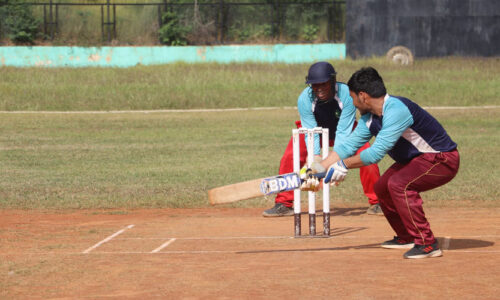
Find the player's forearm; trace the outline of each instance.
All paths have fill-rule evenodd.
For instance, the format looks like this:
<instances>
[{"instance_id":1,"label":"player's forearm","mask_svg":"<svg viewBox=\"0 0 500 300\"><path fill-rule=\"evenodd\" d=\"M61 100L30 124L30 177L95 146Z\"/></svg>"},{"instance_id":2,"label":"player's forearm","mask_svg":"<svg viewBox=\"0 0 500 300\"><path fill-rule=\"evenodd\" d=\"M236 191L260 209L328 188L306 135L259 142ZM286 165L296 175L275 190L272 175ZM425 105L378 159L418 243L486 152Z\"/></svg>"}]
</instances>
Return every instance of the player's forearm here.
<instances>
[{"instance_id":1,"label":"player's forearm","mask_svg":"<svg viewBox=\"0 0 500 300\"><path fill-rule=\"evenodd\" d=\"M323 166L325 170L329 168L332 164L340 160L340 158L338 154L334 151L333 151L331 152L330 152L327 158L321 162L322 167Z\"/></svg>"},{"instance_id":2,"label":"player's forearm","mask_svg":"<svg viewBox=\"0 0 500 300\"><path fill-rule=\"evenodd\" d=\"M366 166L365 165L361 159L361 157L358 153L358 155L352 156L348 158L343 160L344 163L348 169L360 168L364 166Z\"/></svg>"},{"instance_id":3,"label":"player's forearm","mask_svg":"<svg viewBox=\"0 0 500 300\"><path fill-rule=\"evenodd\" d=\"M365 165L361 159L360 155L356 155L345 159L343 161L347 168L350 169L359 168L365 166ZM325 171L327 169L333 164L340 160L340 158L338 154L334 151L333 150L325 160L321 161L321 165L325 168Z\"/></svg>"}]
</instances>

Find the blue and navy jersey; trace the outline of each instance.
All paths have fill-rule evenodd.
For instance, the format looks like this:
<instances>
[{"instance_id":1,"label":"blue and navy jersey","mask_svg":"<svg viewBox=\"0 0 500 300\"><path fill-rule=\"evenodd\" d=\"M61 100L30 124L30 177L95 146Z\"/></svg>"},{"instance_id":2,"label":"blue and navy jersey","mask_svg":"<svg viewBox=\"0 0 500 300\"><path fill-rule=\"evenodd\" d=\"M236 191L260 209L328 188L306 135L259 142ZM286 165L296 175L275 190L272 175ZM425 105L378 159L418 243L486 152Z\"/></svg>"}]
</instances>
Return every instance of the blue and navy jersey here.
<instances>
[{"instance_id":1,"label":"blue and navy jersey","mask_svg":"<svg viewBox=\"0 0 500 300\"><path fill-rule=\"evenodd\" d=\"M310 128L321 127L329 129L330 139L334 139L336 144L342 141L352 132L352 130L356 115L356 109L350 96L348 86L338 81L335 86L335 100L329 101L324 103L317 99L314 94L311 87L306 87L299 96L297 105L303 129L304 128ZM315 155L320 154L319 134L315 134L314 143Z\"/></svg>"},{"instance_id":2,"label":"blue and navy jersey","mask_svg":"<svg viewBox=\"0 0 500 300\"><path fill-rule=\"evenodd\" d=\"M446 131L438 121L430 114L415 103L406 98L402 97L386 95L384 101L381 117L368 113L362 116L356 129L344 143L335 145L334 149L342 159L352 156L360 147L370 140L372 136L377 136L371 147L361 152L361 159L365 165L367 165L378 162L387 154L397 162L402 163L406 163L415 157L423 153L431 153L448 152L456 149L457 145L449 136Z\"/></svg>"}]
</instances>

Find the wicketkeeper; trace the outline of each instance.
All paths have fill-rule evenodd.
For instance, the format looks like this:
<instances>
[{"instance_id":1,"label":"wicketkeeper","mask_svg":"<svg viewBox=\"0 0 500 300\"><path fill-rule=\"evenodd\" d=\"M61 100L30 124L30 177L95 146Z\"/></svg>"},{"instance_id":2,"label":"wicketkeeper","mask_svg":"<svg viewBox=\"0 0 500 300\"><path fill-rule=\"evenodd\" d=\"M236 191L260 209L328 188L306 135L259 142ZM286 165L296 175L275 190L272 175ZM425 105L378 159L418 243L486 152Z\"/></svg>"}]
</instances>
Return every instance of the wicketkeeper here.
<instances>
[{"instance_id":1,"label":"wicketkeeper","mask_svg":"<svg viewBox=\"0 0 500 300\"><path fill-rule=\"evenodd\" d=\"M300 120L295 122L297 127L311 128L320 127L329 128L329 146L340 143L351 133L356 124L356 109L349 94L348 85L336 81L336 73L334 68L329 62L318 62L309 67L306 84L310 85L305 88L299 96L297 104ZM382 215L373 186L380 176L379 169L375 163L360 168L360 177L364 192L368 199L370 206L367 212L371 214L377 214ZM264 217L273 217L293 215L293 205L294 195L293 191L279 193L275 199L275 206L263 212ZM293 142L291 138L280 163L279 175L293 172ZM300 143L300 166L304 165L307 157L306 136L301 134ZM320 161L320 144L326 141L321 141L320 135L315 134L314 140L315 158ZM361 151L367 148L371 145L367 142L358 150Z\"/></svg>"},{"instance_id":2,"label":"wicketkeeper","mask_svg":"<svg viewBox=\"0 0 500 300\"><path fill-rule=\"evenodd\" d=\"M387 94L383 80L375 69L370 67L361 69L353 74L348 83L351 97L362 116L354 132L340 143L335 144L334 149L324 161L314 164L313 168L319 172L327 171L324 183L343 181L349 169L362 167L377 163L387 154L396 161L380 178L374 186L382 210L396 236L380 245L385 248L412 248L404 254L404 258L421 258L442 256L442 252L426 218L422 205L423 201L419 193L444 185L454 178L459 168L459 155L456 144L437 120L414 102L406 98ZM373 136L377 137L370 148L357 152Z\"/></svg>"}]
</instances>

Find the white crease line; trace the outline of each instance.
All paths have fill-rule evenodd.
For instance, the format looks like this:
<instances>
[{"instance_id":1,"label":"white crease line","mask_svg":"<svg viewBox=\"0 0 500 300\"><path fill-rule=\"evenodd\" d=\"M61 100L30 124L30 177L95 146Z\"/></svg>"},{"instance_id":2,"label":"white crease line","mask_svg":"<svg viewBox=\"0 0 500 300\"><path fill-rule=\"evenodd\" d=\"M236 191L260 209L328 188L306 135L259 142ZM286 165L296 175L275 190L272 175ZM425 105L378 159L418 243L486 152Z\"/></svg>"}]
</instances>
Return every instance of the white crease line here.
<instances>
[{"instance_id":1,"label":"white crease line","mask_svg":"<svg viewBox=\"0 0 500 300\"><path fill-rule=\"evenodd\" d=\"M241 108L211 109L170 109L148 110L121 110L99 111L0 111L0 113L7 114L116 114L137 113L141 113L145 114L152 113L168 113L191 112L220 112L243 111L253 111L270 110L283 109L287 110L292 109L296 111L297 107L284 106L286 107L261 107Z\"/></svg>"},{"instance_id":2,"label":"white crease line","mask_svg":"<svg viewBox=\"0 0 500 300\"><path fill-rule=\"evenodd\" d=\"M283 109L287 110L291 109L295 110L298 108L294 106L286 106L282 107L256 107L246 108L206 109L170 109L148 110L121 110L99 111L0 111L3 114L117 114L140 113L144 114L153 113L159 113L200 112L220 112L243 111L251 111L272 110ZM426 109L447 110L458 110L481 109L498 109L500 106L496 105L487 105L483 106L423 106L422 108Z\"/></svg>"},{"instance_id":3,"label":"white crease line","mask_svg":"<svg viewBox=\"0 0 500 300\"><path fill-rule=\"evenodd\" d=\"M446 236L445 238L444 236L443 247L442 245L443 250L448 250L450 245L450 239L452 239L448 236Z\"/></svg>"},{"instance_id":4,"label":"white crease line","mask_svg":"<svg viewBox=\"0 0 500 300\"><path fill-rule=\"evenodd\" d=\"M243 253L248 254L259 254L259 249L254 253L247 253L249 250L200 250L196 251L166 251L155 253L139 251L117 251L113 252L107 251L95 251L91 253L91 255L106 254L104 255L121 254L156 254L154 255L163 254L235 254ZM387 249L379 248L371 250L351 249L344 249L346 250L338 249L312 250L304 249L265 249L260 251L264 253L270 253L277 252L275 253L286 252L292 250L296 252L341 252L364 253L388 253ZM1 253L0 256L3 255L80 255L84 253L80 252L28 252L24 253L16 252L12 252L8 253ZM495 254L500 253L500 250L443 250L448 253L466 253L489 254Z\"/></svg>"},{"instance_id":5,"label":"white crease line","mask_svg":"<svg viewBox=\"0 0 500 300\"><path fill-rule=\"evenodd\" d=\"M295 239L299 240L304 239L317 240L340 239L364 239L369 238L370 240L375 239L386 239L388 235L380 236L372 236L368 237L364 236L350 236L346 235L341 232L337 233L333 232L329 238L319 238L322 236L320 235L316 238L308 238L308 236L303 236L299 238L295 238L294 236L251 236L243 237L245 236L237 237L239 236L219 237L178 237L174 239L179 240L229 240L262 239ZM449 237L442 237L444 240L448 239L450 240L460 238L500 238L500 235L473 235L471 236L454 236L453 238ZM125 237L116 239L123 240L160 240L171 239L171 237ZM441 239L441 237L436 238Z\"/></svg>"},{"instance_id":6,"label":"white crease line","mask_svg":"<svg viewBox=\"0 0 500 300\"><path fill-rule=\"evenodd\" d=\"M122 229L110 236L101 241L89 248L82 252L83 254L88 253L94 249L105 243L109 241L115 237L119 235L128 229L129 229L135 226L132 224L133 225L128 225L126 228Z\"/></svg>"},{"instance_id":7,"label":"white crease line","mask_svg":"<svg viewBox=\"0 0 500 300\"><path fill-rule=\"evenodd\" d=\"M254 254L267 253L265 254L278 253L291 251L296 252L341 252L364 253L387 253L386 249L381 248L377 248L372 250L350 249L320 249L316 250L312 249L268 249L251 251L245 250L207 250L165 251L159 252L154 254L222 254ZM487 254L494 253L500 253L500 250L445 250L446 252L453 253L483 253ZM152 254L152 252L129 251L103 252L97 251L92 253L95 255L98 254Z\"/></svg>"},{"instance_id":8,"label":"white crease line","mask_svg":"<svg viewBox=\"0 0 500 300\"><path fill-rule=\"evenodd\" d=\"M491 109L500 108L500 106L494 105L490 106L424 106L421 108L427 109L446 110L451 110L456 109L460 110L471 109Z\"/></svg>"},{"instance_id":9,"label":"white crease line","mask_svg":"<svg viewBox=\"0 0 500 300\"><path fill-rule=\"evenodd\" d=\"M295 237L287 236L254 236L250 237L183 237L178 237L173 239L180 240L228 240L249 239L292 239ZM116 239L126 240L130 239L141 240L159 240L172 239L172 237L125 237L123 238L118 238Z\"/></svg>"},{"instance_id":10,"label":"white crease line","mask_svg":"<svg viewBox=\"0 0 500 300\"><path fill-rule=\"evenodd\" d=\"M160 252L163 248L165 248L175 241L177 239L175 238L171 238L171 239L152 251L150 252L152 253L156 253Z\"/></svg>"}]
</instances>

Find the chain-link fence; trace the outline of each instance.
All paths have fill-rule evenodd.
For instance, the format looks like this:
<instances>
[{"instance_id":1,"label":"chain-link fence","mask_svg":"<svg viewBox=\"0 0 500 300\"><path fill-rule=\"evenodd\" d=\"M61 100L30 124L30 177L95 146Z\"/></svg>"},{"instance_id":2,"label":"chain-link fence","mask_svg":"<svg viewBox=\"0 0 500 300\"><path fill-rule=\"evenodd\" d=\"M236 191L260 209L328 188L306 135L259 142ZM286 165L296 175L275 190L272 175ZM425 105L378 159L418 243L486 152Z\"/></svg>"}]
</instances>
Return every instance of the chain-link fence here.
<instances>
[{"instance_id":1,"label":"chain-link fence","mask_svg":"<svg viewBox=\"0 0 500 300\"><path fill-rule=\"evenodd\" d=\"M169 26L168 30L182 33L186 44L195 45L277 43L298 43L343 42L345 37L344 31L345 17L345 0L318 1L308 0L297 1L267 0L259 2L230 2L226 0L214 0L187 2L162 0L164 2L146 3L118 3L109 1L100 3L86 3L56 2L51 0L47 2L34 2L24 3L38 21L39 32L36 43L45 43L71 45L159 45L162 26ZM0 38L5 41L7 37L5 25L2 25ZM170 19L164 17L166 13L176 18L176 23L167 23ZM4 2L3 6L10 4Z\"/></svg>"}]
</instances>

